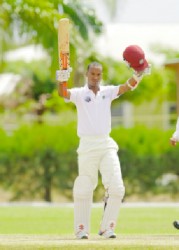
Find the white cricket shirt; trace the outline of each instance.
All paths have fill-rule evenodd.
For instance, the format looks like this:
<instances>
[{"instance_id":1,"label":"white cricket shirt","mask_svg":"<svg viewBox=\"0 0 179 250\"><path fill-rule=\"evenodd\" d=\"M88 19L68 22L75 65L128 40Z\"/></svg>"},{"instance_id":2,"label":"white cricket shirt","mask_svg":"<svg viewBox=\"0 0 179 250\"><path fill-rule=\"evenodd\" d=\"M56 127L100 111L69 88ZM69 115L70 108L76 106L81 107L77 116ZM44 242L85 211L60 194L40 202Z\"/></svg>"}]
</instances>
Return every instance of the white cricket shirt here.
<instances>
[{"instance_id":1,"label":"white cricket shirt","mask_svg":"<svg viewBox=\"0 0 179 250\"><path fill-rule=\"evenodd\" d=\"M70 101L76 105L77 111L78 122L77 133L79 137L88 136L108 136L111 131L111 102L118 97L119 86L100 86L100 89L95 96L92 90L89 89L87 85L83 87L70 89L69 90L71 94L70 97Z\"/></svg>"}]
</instances>

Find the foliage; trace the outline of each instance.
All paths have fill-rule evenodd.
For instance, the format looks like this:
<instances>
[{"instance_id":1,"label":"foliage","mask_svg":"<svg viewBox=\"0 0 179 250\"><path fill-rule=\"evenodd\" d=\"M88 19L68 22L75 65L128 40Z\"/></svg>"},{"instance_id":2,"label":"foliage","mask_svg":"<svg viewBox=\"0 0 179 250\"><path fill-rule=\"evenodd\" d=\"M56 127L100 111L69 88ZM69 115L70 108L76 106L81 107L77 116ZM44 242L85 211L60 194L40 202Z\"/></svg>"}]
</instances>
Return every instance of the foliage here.
<instances>
[{"instance_id":1,"label":"foliage","mask_svg":"<svg viewBox=\"0 0 179 250\"><path fill-rule=\"evenodd\" d=\"M59 19L63 17L69 17L73 26L71 34L72 38L71 39L71 60L75 52L74 48L80 43L76 37L80 38L84 41L89 39L91 33L98 34L102 31L102 24L97 18L93 9L88 8L78 0L74 2L75 1L69 0L68 1L58 0L51 1L45 0L36 1L30 0L23 0L19 1L15 0L2 0L1 3L1 10L0 14L1 26L1 33L4 33L8 28L7 39L2 41L3 44L7 44L14 40L16 45L30 44L34 43L38 44L42 44L52 59L50 64L51 66L52 74L53 76L58 64L58 41L57 37L58 23Z\"/></svg>"},{"instance_id":2,"label":"foliage","mask_svg":"<svg viewBox=\"0 0 179 250\"><path fill-rule=\"evenodd\" d=\"M34 124L33 126L21 126L10 136L6 135L4 131L0 129L0 135L4 144L0 144L0 176L1 184L4 188L13 192L12 199L18 200L21 199L30 199L35 200L37 199L50 201L54 199L53 194L55 192L62 194L71 199L72 193L73 183L77 175L77 157L76 150L78 146L78 139L76 135L76 123L70 123L67 121L61 125ZM169 139L172 131L162 131L156 128L150 129L143 127L136 127L132 129L127 129L118 127L113 129L111 136L115 139L119 146L119 155L122 172L126 188L126 196L137 195L145 196L146 193L151 192L156 194L172 192L174 194L178 194L178 179L169 181L165 186L159 181L166 174L171 173L178 176L178 168L179 160L177 148L172 148L169 144ZM95 201L101 201L104 193L104 189L101 182L101 178L99 178L99 185L95 191L94 198Z\"/></svg>"},{"instance_id":3,"label":"foliage","mask_svg":"<svg viewBox=\"0 0 179 250\"><path fill-rule=\"evenodd\" d=\"M14 107L19 114L23 115L23 111L37 114L42 116L47 110L52 112L57 111L58 103L55 98L55 100L50 101L57 104L56 108L49 109L49 101L46 106L46 101L54 96L52 91L56 90L55 73L59 66L58 59L58 23L60 18L67 17L70 19L70 61L74 68L72 76L78 83L80 73L83 68L79 67L78 62L82 65L85 59L84 55L87 56L86 49L87 46L89 55L94 48L92 41L95 39L95 36L101 33L103 28L103 24L98 19L93 9L78 0L77 1L69 0L68 1L58 0L51 1L47 0L43 1L25 0L8 0L6 1L2 0L0 3L0 34L2 34L0 41L0 48L2 48L0 61L1 71L18 73L23 76L23 82L26 87L28 82L31 82L30 91L31 95L23 96L23 101L21 102L17 101L7 105L4 103L7 107ZM4 53L11 49L24 46L29 44L37 44L42 46L47 55L44 60L30 63L18 61L19 62L5 64ZM69 88L72 84L72 77L68 83ZM7 108L2 105L1 110L3 111ZM18 95L16 92L16 99L19 100ZM19 95L22 96L21 91Z\"/></svg>"},{"instance_id":4,"label":"foliage","mask_svg":"<svg viewBox=\"0 0 179 250\"><path fill-rule=\"evenodd\" d=\"M176 58L179 58L179 54L178 50L176 50L170 47L165 46L167 45L157 44L155 44L151 46L151 50L155 53L159 55L165 55L165 59L168 60Z\"/></svg>"},{"instance_id":5,"label":"foliage","mask_svg":"<svg viewBox=\"0 0 179 250\"><path fill-rule=\"evenodd\" d=\"M54 82L51 81L51 79L40 80L39 77L35 74L34 73L32 80L33 78L33 83L34 83L32 87L32 96L35 100L39 100L41 95L43 94L41 93L45 94L49 94L53 92L55 88Z\"/></svg>"},{"instance_id":6,"label":"foliage","mask_svg":"<svg viewBox=\"0 0 179 250\"><path fill-rule=\"evenodd\" d=\"M171 191L171 188L167 190L167 185L162 187L158 180L160 178L166 174L171 173L178 174L177 168L172 168L174 160L176 167L179 162L179 158L177 154L177 148L175 149L172 148L169 143L169 139L172 133L169 131L162 131L156 128L152 129L147 129L144 127L136 127L132 129L117 128L113 128L112 135L120 146L119 154L119 158L120 158L123 176L127 186L126 191L127 195L137 194L144 194L151 191L157 194L159 192L163 192L167 193ZM177 191L174 184L172 191L173 191L176 195ZM176 155L173 161L172 159L173 155ZM168 184L170 185L171 180Z\"/></svg>"},{"instance_id":7,"label":"foliage","mask_svg":"<svg viewBox=\"0 0 179 250\"><path fill-rule=\"evenodd\" d=\"M143 126L139 126L130 129L118 127L112 129L111 135L117 142L120 148L126 148L126 149L131 151L134 155L145 156L150 154L158 156L159 155L163 152L169 149L169 139L171 134L169 129L169 131L162 130L158 128L153 128L149 129Z\"/></svg>"},{"instance_id":8,"label":"foliage","mask_svg":"<svg viewBox=\"0 0 179 250\"><path fill-rule=\"evenodd\" d=\"M27 198L29 197L40 198L50 201L51 199L51 188L59 188L65 192L64 189L68 194L68 189L72 188L74 176L77 170L75 157L76 155L75 151L77 142L77 138L73 135L75 130L74 124L69 124L65 126L56 127L37 125L31 127L24 126L14 132L13 137L6 137L5 143L0 147L2 148L0 156L0 168L3 185L7 188L9 187L15 193L13 199L19 199L23 196ZM9 171L12 174L9 176Z\"/></svg>"}]
</instances>

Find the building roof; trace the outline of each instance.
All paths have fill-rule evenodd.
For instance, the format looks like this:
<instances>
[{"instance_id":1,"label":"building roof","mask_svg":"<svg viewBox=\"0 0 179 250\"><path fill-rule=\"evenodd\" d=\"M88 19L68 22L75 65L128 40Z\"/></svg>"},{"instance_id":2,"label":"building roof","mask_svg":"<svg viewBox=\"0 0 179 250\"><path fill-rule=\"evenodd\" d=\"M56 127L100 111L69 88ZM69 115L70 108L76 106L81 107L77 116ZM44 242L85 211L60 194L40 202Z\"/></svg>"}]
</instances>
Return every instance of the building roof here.
<instances>
[{"instance_id":1,"label":"building roof","mask_svg":"<svg viewBox=\"0 0 179 250\"><path fill-rule=\"evenodd\" d=\"M174 58L176 59L167 60L164 65L166 66L170 66L177 67L179 66L179 58Z\"/></svg>"}]
</instances>

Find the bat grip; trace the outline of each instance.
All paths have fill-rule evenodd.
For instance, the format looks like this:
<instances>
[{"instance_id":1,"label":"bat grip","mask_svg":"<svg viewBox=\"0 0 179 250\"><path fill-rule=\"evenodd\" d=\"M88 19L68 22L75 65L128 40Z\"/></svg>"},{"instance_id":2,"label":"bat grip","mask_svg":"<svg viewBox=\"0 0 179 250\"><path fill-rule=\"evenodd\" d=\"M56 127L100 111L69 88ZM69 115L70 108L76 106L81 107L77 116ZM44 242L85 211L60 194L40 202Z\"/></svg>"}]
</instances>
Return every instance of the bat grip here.
<instances>
[{"instance_id":1,"label":"bat grip","mask_svg":"<svg viewBox=\"0 0 179 250\"><path fill-rule=\"evenodd\" d=\"M67 97L67 82L63 82L59 84L60 91L63 96L63 97Z\"/></svg>"},{"instance_id":2,"label":"bat grip","mask_svg":"<svg viewBox=\"0 0 179 250\"><path fill-rule=\"evenodd\" d=\"M67 70L69 65L69 53L60 53L60 69L65 70ZM59 85L60 93L61 93L63 97L67 97L67 89L68 85L67 87L67 82L61 82Z\"/></svg>"}]
</instances>

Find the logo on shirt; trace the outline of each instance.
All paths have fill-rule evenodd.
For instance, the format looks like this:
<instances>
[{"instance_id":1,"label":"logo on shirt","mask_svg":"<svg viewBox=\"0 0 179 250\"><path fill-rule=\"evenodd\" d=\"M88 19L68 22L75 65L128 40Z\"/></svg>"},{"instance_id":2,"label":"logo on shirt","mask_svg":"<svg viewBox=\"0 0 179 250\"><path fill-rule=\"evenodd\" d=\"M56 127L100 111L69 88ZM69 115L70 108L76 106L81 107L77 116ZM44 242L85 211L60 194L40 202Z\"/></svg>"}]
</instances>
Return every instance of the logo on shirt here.
<instances>
[{"instance_id":1,"label":"logo on shirt","mask_svg":"<svg viewBox=\"0 0 179 250\"><path fill-rule=\"evenodd\" d=\"M105 95L104 96L103 94L102 99L105 99Z\"/></svg>"},{"instance_id":2,"label":"logo on shirt","mask_svg":"<svg viewBox=\"0 0 179 250\"><path fill-rule=\"evenodd\" d=\"M85 99L86 102L90 102L91 100L90 96L86 96Z\"/></svg>"}]
</instances>

